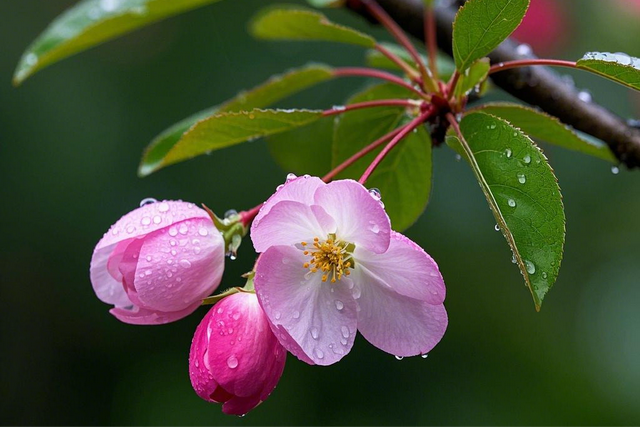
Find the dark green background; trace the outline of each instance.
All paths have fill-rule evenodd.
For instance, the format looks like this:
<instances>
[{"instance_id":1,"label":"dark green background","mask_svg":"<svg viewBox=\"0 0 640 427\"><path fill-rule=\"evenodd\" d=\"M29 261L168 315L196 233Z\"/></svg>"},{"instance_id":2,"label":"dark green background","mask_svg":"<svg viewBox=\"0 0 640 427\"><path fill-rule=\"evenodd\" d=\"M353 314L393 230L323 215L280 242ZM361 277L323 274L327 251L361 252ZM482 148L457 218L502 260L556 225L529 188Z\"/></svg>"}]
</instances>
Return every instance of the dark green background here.
<instances>
[{"instance_id":1,"label":"dark green background","mask_svg":"<svg viewBox=\"0 0 640 427\"><path fill-rule=\"evenodd\" d=\"M147 142L168 125L196 111L222 101L280 71L315 59L338 65L361 63L361 49L328 44L268 43L251 40L244 23L264 0L228 0L157 24L50 67L15 89L10 84L12 71L26 45L73 0L22 0L0 3L0 123L1 276L0 358L0 422L27 424L640 424L640 249L640 172L613 175L603 162L555 149L546 151L561 183L567 215L567 243L562 270L540 313L536 311L501 234L493 231L494 221L470 170L446 146L435 151L435 177L431 203L419 222L407 232L438 261L448 286L449 331L428 358L397 359L374 348L360 336L349 356L331 367L311 367L290 356L280 383L268 401L242 419L222 415L219 406L202 402L191 389L186 368L191 336L205 309L182 321L159 327L130 326L116 321L94 295L87 275L92 248L110 225L146 197L202 201L220 213L230 208L246 209L265 199L287 175L270 158L263 141L248 143L177 165L142 180L136 177L136 165ZM588 50L624 51L640 57L638 16L621 13L607 1L566 0L573 22L566 57L573 58ZM574 74L577 85L590 87L595 99L623 116L633 115L633 98L626 89L584 74ZM354 78L310 90L283 105L321 107L338 103L365 83ZM240 274L250 269L254 258L249 241L244 243L238 261L228 262L222 287L241 284ZM331 12L333 18L365 29L368 25L345 11Z\"/></svg>"}]
</instances>

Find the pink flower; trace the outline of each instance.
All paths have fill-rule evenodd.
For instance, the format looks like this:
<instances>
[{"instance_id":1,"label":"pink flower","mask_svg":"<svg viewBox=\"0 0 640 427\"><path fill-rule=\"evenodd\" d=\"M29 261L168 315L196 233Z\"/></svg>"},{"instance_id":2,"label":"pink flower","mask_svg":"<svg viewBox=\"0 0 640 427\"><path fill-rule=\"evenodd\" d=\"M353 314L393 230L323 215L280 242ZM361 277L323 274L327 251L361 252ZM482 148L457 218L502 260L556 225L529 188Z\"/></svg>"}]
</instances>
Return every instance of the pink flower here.
<instances>
[{"instance_id":1,"label":"pink flower","mask_svg":"<svg viewBox=\"0 0 640 427\"><path fill-rule=\"evenodd\" d=\"M160 324L174 321L184 317L196 310L203 298L211 294L219 284L223 273L225 244L223 238L206 212L190 203L178 201L165 201L145 205L129 213L116 222L97 244L92 257L90 271L92 285L99 299L115 307L109 311L122 322L134 324Z\"/></svg>"},{"instance_id":2,"label":"pink flower","mask_svg":"<svg viewBox=\"0 0 640 427\"><path fill-rule=\"evenodd\" d=\"M351 350L357 330L376 347L398 356L412 356L429 352L441 339L447 326L447 315L444 307L445 285L435 262L416 244L404 236L391 230L389 220L378 198L374 197L360 184L349 179L325 184L319 178L305 176L288 182L265 203L252 224L251 236L255 249L262 253L256 266L255 287L260 302L277 336L286 349L307 363L325 365L335 363Z\"/></svg>"},{"instance_id":3,"label":"pink flower","mask_svg":"<svg viewBox=\"0 0 640 427\"><path fill-rule=\"evenodd\" d=\"M254 293L241 292L227 297L215 305L206 315L197 328L192 341L189 360L189 372L192 385L197 394L206 401L223 404L222 411L227 414L244 415L267 398L281 377L286 359L286 351L271 331L268 320L262 310Z\"/></svg>"}]
</instances>

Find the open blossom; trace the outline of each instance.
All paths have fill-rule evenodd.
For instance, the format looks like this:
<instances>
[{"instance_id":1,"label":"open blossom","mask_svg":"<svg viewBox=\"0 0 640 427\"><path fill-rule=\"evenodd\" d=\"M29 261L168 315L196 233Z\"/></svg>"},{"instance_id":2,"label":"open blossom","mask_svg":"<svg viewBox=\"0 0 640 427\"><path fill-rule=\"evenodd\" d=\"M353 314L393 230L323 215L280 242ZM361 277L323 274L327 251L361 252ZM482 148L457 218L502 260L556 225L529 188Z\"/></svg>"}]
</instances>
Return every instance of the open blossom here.
<instances>
[{"instance_id":1,"label":"open blossom","mask_svg":"<svg viewBox=\"0 0 640 427\"><path fill-rule=\"evenodd\" d=\"M268 321L254 293L241 292L227 297L215 305L202 320L193 337L189 360L189 372L192 385L197 394L206 401L223 404L222 409L225 414L244 415L267 398L281 377L286 359L286 351L271 331Z\"/></svg>"},{"instance_id":2,"label":"open blossom","mask_svg":"<svg viewBox=\"0 0 640 427\"><path fill-rule=\"evenodd\" d=\"M441 340L447 325L447 316L444 306L445 286L435 261L416 244L404 236L391 230L390 221L378 198L374 197L359 183L351 180L336 181L326 184L318 178L306 176L289 181L266 202L253 222L251 236L255 249L262 253L256 266L255 287L260 302L276 334L286 349L309 364L329 365L339 360L351 349L357 330L373 345L396 356L411 356L427 353Z\"/></svg>"},{"instance_id":3,"label":"open blossom","mask_svg":"<svg viewBox=\"0 0 640 427\"><path fill-rule=\"evenodd\" d=\"M125 215L113 225L96 246L91 261L90 275L94 291L101 300L115 307L109 311L121 321L134 324L162 324L183 318L197 309L203 298L211 294L219 285L224 267L224 239L215 227L207 212L190 203L178 201L164 201L145 205Z\"/></svg>"}]
</instances>

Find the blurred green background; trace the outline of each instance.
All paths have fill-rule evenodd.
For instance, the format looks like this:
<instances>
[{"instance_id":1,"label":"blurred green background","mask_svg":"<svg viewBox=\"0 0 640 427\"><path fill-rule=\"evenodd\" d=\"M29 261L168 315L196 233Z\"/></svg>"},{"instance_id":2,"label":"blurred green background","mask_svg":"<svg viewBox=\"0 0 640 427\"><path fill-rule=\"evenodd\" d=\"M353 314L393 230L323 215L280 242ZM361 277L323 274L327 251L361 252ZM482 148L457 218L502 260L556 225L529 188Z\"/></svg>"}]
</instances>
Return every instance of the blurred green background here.
<instances>
[{"instance_id":1,"label":"blurred green background","mask_svg":"<svg viewBox=\"0 0 640 427\"><path fill-rule=\"evenodd\" d=\"M242 419L223 415L219 407L200 400L191 389L186 369L191 336L205 309L180 322L160 327L131 326L117 322L93 293L87 272L93 247L111 224L146 197L204 202L217 211L248 208L265 199L287 176L271 159L263 140L245 144L171 167L142 180L135 175L142 148L161 130L191 113L220 102L267 79L272 74L314 59L337 65L362 64L362 52L359 48L325 44L258 42L246 35L246 21L265 0L224 1L157 24L49 67L15 89L9 82L22 50L73 0L23 0L0 2L0 99L0 179L1 211L0 422L8 424L640 424L640 190L640 171L612 174L607 163L552 148L545 150L559 178L567 213L567 243L562 270L540 313L536 313L502 236L493 230L494 221L470 169L445 147L436 150L434 187L427 213L407 232L438 261L448 286L449 331L428 358L398 359L375 349L360 336L349 356L331 367L311 367L290 356L282 380L268 401ZM544 48L557 57L576 58L587 50L624 51L640 57L640 11L600 0L563 0L554 2L563 12L565 31ZM583 74L574 74L576 85L589 88L595 100L626 117L638 116L638 101L627 89ZM325 107L339 103L365 83L357 78L328 83L282 103L287 106ZM240 274L250 269L255 256L247 240L235 262L228 261L222 287L241 284ZM385 37L383 33L344 11L330 11L332 18ZM545 32L545 23L533 27Z\"/></svg>"}]
</instances>

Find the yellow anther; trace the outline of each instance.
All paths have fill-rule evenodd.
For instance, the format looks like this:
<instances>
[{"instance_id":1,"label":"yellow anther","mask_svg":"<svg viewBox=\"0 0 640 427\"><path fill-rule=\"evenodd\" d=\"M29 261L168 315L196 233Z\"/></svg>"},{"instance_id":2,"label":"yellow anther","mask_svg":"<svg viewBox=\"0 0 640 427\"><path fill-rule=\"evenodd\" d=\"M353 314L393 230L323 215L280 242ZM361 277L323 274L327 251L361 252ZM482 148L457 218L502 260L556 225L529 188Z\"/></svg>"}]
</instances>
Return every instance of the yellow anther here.
<instances>
[{"instance_id":1,"label":"yellow anther","mask_svg":"<svg viewBox=\"0 0 640 427\"><path fill-rule=\"evenodd\" d=\"M306 246L307 244L307 242L303 242L305 241L301 242L302 247L303 246Z\"/></svg>"},{"instance_id":2,"label":"yellow anther","mask_svg":"<svg viewBox=\"0 0 640 427\"><path fill-rule=\"evenodd\" d=\"M322 241L317 237L314 238L313 248L306 248L307 242L301 242L302 247L305 247L303 254L311 257L308 262L303 263L304 269L309 268L311 273L322 271L321 279L324 283L331 278L331 283L335 283L342 278L343 275L349 275L353 264L350 260L352 259L350 251L353 250L349 244L336 238L334 234L330 234L326 241Z\"/></svg>"},{"instance_id":3,"label":"yellow anther","mask_svg":"<svg viewBox=\"0 0 640 427\"><path fill-rule=\"evenodd\" d=\"M304 268L309 268L309 265L311 265L307 262L306 261L303 265Z\"/></svg>"}]
</instances>

